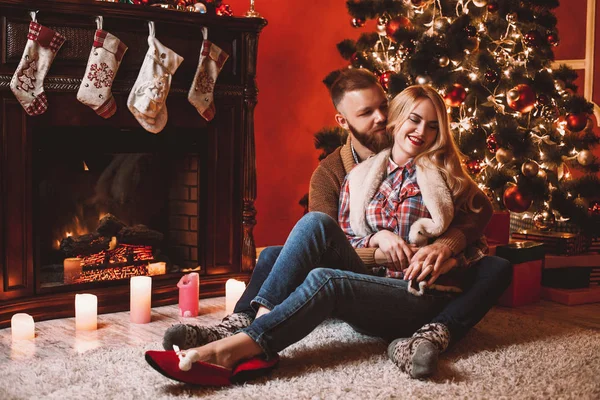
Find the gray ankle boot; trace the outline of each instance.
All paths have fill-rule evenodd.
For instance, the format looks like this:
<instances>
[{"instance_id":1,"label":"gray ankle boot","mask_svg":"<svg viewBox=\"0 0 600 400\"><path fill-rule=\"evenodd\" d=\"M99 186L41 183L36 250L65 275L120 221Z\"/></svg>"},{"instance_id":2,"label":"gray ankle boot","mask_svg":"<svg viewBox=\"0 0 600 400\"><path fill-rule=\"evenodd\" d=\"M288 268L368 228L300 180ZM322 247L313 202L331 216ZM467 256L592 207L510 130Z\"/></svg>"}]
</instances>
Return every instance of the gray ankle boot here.
<instances>
[{"instance_id":1,"label":"gray ankle boot","mask_svg":"<svg viewBox=\"0 0 600 400\"><path fill-rule=\"evenodd\" d=\"M165 350L172 350L175 344L181 349L187 349L204 345L209 343L232 335L251 324L253 320L251 316L245 313L234 313L225 317L218 325L210 326L198 326L187 324L179 324L169 327L163 336L163 346Z\"/></svg>"},{"instance_id":2,"label":"gray ankle boot","mask_svg":"<svg viewBox=\"0 0 600 400\"><path fill-rule=\"evenodd\" d=\"M437 366L439 354L445 350L448 346L450 338L450 333L447 327L440 323L427 324L415 332L411 338L403 338L394 340L388 347L388 357L403 371L407 373L413 378L422 379L432 375L437 370Z\"/></svg>"}]
</instances>

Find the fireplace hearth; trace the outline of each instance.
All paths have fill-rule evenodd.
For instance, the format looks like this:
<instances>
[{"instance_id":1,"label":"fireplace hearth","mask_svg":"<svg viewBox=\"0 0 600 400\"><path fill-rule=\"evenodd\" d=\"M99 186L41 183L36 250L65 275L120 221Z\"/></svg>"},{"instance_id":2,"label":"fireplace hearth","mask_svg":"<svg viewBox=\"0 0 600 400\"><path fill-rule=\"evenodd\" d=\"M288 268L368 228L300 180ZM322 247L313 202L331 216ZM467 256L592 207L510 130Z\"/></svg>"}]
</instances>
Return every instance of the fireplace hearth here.
<instances>
[{"instance_id":1,"label":"fireplace hearth","mask_svg":"<svg viewBox=\"0 0 600 400\"><path fill-rule=\"evenodd\" d=\"M0 327L7 326L14 312L27 312L37 320L74 316L74 293L88 292L98 295L99 314L129 309L129 276L150 275L153 264L165 262L164 272L153 276L152 306L178 302L177 283L185 271L199 271L201 297L222 295L227 278L247 280L256 258L252 229L256 223L254 203L256 190L253 111L258 98L255 80L258 36L266 21L259 18L230 18L90 0L0 0L0 51L0 192ZM158 40L184 58L173 79L167 102L168 123L159 135L146 132L128 110L126 103L147 50L148 21L154 21ZM28 117L8 86L26 45L31 10L38 10L37 21L67 37L44 81L49 108L43 115ZM104 28L129 46L112 87L118 111L110 118L105 120L75 98L92 46L97 15L104 16ZM207 123L186 98L198 63L203 27L207 27L212 41L229 54L214 89L216 117ZM112 231L102 228L107 219L118 224Z\"/></svg>"}]
</instances>

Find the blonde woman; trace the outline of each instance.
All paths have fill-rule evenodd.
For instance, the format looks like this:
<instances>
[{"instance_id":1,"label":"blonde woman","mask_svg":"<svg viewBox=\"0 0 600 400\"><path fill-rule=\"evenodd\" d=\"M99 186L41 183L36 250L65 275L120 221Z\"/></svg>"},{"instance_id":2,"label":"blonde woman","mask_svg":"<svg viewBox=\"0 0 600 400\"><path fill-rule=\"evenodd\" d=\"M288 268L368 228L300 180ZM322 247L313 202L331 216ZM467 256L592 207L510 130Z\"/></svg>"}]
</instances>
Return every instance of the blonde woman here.
<instances>
[{"instance_id":1,"label":"blonde woman","mask_svg":"<svg viewBox=\"0 0 600 400\"><path fill-rule=\"evenodd\" d=\"M473 203L479 189L463 169L460 160L460 154L451 136L445 104L440 95L431 86L411 86L390 101L387 130L393 134L393 146L360 164L350 172L341 192L340 200L339 223L354 247L378 247L386 256L391 270L400 269L400 275L388 270L388 276L402 276L409 282L408 291L420 296L427 291L462 292L461 271L484 257L487 250L484 238L467 247L463 253L452 257L439 253L420 258L413 246L422 247L446 231L452 220L456 209L465 208L472 212L480 211ZM419 377L430 375L435 369L438 354L446 349L450 340L449 328L442 322L433 322L422 327L408 340L393 341L387 353L397 365L412 376Z\"/></svg>"}]
</instances>

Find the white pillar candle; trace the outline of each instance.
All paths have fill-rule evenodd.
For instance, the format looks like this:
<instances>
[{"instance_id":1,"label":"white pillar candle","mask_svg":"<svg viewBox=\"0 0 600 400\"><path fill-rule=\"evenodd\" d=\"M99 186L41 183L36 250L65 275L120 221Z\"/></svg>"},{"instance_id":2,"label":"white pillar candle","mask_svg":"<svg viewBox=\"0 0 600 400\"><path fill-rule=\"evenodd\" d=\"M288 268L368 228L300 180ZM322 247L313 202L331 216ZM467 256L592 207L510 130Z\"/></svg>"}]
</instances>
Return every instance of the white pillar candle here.
<instances>
[{"instance_id":1,"label":"white pillar candle","mask_svg":"<svg viewBox=\"0 0 600 400\"><path fill-rule=\"evenodd\" d=\"M12 316L11 321L11 326L12 340L35 339L35 326L34 322L33 317L28 314L24 313L17 313Z\"/></svg>"},{"instance_id":2,"label":"white pillar candle","mask_svg":"<svg viewBox=\"0 0 600 400\"><path fill-rule=\"evenodd\" d=\"M75 279L81 275L81 258L66 258L63 263L64 269L64 283L73 283Z\"/></svg>"},{"instance_id":3,"label":"white pillar candle","mask_svg":"<svg viewBox=\"0 0 600 400\"><path fill-rule=\"evenodd\" d=\"M75 310L76 330L84 330L88 331L97 329L97 296L92 294L76 294L75 299Z\"/></svg>"},{"instance_id":4,"label":"white pillar candle","mask_svg":"<svg viewBox=\"0 0 600 400\"><path fill-rule=\"evenodd\" d=\"M245 283L234 279L229 279L226 283L225 292L226 290L226 313L231 314L234 309L236 304L242 295L245 289Z\"/></svg>"},{"instance_id":5,"label":"white pillar candle","mask_svg":"<svg viewBox=\"0 0 600 400\"><path fill-rule=\"evenodd\" d=\"M131 278L130 283L130 318L131 322L141 324L150 322L151 318L151 300L152 278L148 276L136 276Z\"/></svg>"},{"instance_id":6,"label":"white pillar candle","mask_svg":"<svg viewBox=\"0 0 600 400\"><path fill-rule=\"evenodd\" d=\"M148 275L152 276L165 274L166 272L166 262L159 262L155 263L150 263L148 266Z\"/></svg>"}]
</instances>

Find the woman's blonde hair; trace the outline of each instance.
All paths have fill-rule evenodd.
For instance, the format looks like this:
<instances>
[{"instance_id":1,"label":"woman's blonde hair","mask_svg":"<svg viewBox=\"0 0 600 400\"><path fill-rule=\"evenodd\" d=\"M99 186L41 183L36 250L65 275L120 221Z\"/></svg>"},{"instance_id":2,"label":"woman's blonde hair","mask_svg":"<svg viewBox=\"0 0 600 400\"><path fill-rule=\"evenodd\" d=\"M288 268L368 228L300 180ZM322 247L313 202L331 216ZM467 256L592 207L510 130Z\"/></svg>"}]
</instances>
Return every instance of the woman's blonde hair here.
<instances>
[{"instance_id":1,"label":"woman's blonde hair","mask_svg":"<svg viewBox=\"0 0 600 400\"><path fill-rule=\"evenodd\" d=\"M454 141L451 132L445 102L436 90L430 86L422 85L415 85L407 88L392 99L389 106L387 130L393 135L397 129L407 120L420 99L429 99L436 110L439 128L434 142L424 151L415 157L415 163L426 168L437 168L445 179L450 189L456 209L463 208L478 212L482 208L474 208L473 200L479 189L462 165L461 160L464 156L460 151Z\"/></svg>"}]
</instances>

